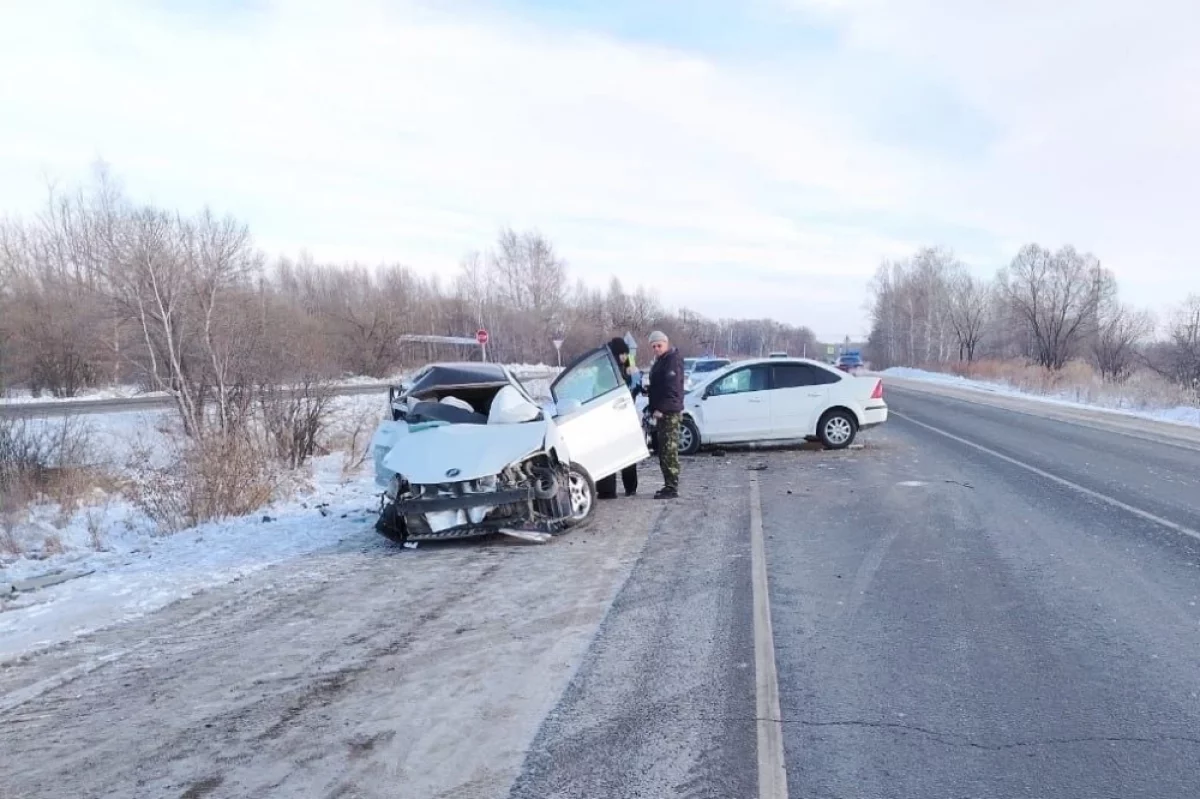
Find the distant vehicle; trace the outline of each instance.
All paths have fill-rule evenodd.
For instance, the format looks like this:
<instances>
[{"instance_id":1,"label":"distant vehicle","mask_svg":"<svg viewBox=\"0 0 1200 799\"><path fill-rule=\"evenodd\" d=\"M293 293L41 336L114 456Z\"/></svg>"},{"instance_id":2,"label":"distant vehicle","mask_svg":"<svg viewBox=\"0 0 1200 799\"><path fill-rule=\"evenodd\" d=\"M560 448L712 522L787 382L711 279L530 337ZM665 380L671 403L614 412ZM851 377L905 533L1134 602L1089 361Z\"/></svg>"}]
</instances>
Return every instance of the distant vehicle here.
<instances>
[{"instance_id":1,"label":"distant vehicle","mask_svg":"<svg viewBox=\"0 0 1200 799\"><path fill-rule=\"evenodd\" d=\"M731 360L722 358L695 358L690 370L685 367L685 391L689 390L707 374L718 370L730 365Z\"/></svg>"},{"instance_id":2,"label":"distant vehicle","mask_svg":"<svg viewBox=\"0 0 1200 799\"><path fill-rule=\"evenodd\" d=\"M860 354L856 352L847 352L843 354L837 359L836 364L837 368L847 372L864 367L864 362Z\"/></svg>"},{"instance_id":3,"label":"distant vehicle","mask_svg":"<svg viewBox=\"0 0 1200 799\"><path fill-rule=\"evenodd\" d=\"M785 358L789 357L787 352L783 351L777 351L769 353L768 358Z\"/></svg>"},{"instance_id":4,"label":"distant vehicle","mask_svg":"<svg viewBox=\"0 0 1200 799\"><path fill-rule=\"evenodd\" d=\"M816 360L769 357L751 361L738 362L705 376L686 396L680 442L681 454L695 454L704 445L778 441L818 440L828 449L843 449L853 443L859 431L884 424L888 417L888 407L884 399L882 380L846 374Z\"/></svg>"}]
</instances>

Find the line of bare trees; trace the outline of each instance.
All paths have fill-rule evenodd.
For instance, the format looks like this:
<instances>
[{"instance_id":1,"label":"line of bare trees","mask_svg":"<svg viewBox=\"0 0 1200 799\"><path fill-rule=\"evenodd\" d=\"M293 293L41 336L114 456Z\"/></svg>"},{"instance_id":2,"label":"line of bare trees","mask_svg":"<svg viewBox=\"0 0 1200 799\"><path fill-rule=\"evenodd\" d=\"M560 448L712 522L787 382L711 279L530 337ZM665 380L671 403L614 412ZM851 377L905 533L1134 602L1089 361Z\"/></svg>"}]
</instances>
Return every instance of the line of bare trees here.
<instances>
[{"instance_id":1,"label":"line of bare trees","mask_svg":"<svg viewBox=\"0 0 1200 799\"><path fill-rule=\"evenodd\" d=\"M401 265L366 266L316 263L311 257L269 259L257 248L245 223L207 211L189 216L133 202L103 167L88 187L69 193L52 192L43 211L30 218L0 220L0 389L24 387L63 398L94 386L135 383L171 394L190 435L235 428L265 393L264 386L329 379L349 374L381 377L432 359L479 356L472 351L404 341L405 334L470 335L481 326L489 330L491 358L508 362L555 362L554 339L564 339L563 360L629 330L640 336L655 328L665 329L687 354L759 355L771 350L814 353L817 343L811 330L766 320L713 320L687 310L668 311L654 294L640 287L630 292L614 277L605 289L571 279L566 262L539 233L504 230L490 250L468 254L455 274L427 276Z\"/></svg>"},{"instance_id":2,"label":"line of bare trees","mask_svg":"<svg viewBox=\"0 0 1200 799\"><path fill-rule=\"evenodd\" d=\"M1024 359L1056 372L1073 360L1088 360L1106 381L1121 382L1137 368L1147 368L1189 387L1200 385L1200 296L1189 297L1165 322L1163 337L1155 338L1157 324L1151 314L1121 302L1115 277L1092 255L1067 246L1055 251L1029 243L991 279L980 278L945 248L925 248L905 260L883 262L870 285L871 331L867 354L877 366L969 363L979 358Z\"/></svg>"}]
</instances>

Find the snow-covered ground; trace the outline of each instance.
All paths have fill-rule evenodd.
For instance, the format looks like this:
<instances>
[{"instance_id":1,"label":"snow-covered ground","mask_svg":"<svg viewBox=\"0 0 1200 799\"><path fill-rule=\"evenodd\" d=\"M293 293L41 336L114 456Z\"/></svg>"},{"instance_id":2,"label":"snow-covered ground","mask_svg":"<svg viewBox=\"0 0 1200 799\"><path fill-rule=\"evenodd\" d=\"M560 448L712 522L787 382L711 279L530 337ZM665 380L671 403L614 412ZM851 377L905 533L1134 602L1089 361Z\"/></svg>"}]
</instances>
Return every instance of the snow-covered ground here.
<instances>
[{"instance_id":1,"label":"snow-covered ground","mask_svg":"<svg viewBox=\"0 0 1200 799\"><path fill-rule=\"evenodd\" d=\"M371 541L379 494L367 460L360 469L347 472L348 453L336 451L317 458L297 480L302 488L246 517L212 523L164 536L152 520L123 495L94 489L78 510L66 512L54 504L34 505L11 531L23 554L0 554L0 660L153 611L203 589L228 582L278 562L326 548L354 535ZM148 453L160 459L169 456L168 440L176 419L170 410L83 415L70 422L60 418L29 420L35 425L87 424L92 441L91 463L113 474L130 475L133 463ZM368 394L335 398L331 435L344 444L357 427L359 448L364 447L385 411L386 397ZM539 365L513 367L535 398L549 397L549 384L557 370ZM48 575L87 574L54 586L12 593L11 588Z\"/></svg>"},{"instance_id":2,"label":"snow-covered ground","mask_svg":"<svg viewBox=\"0 0 1200 799\"><path fill-rule=\"evenodd\" d=\"M1090 410L1104 410L1142 419L1192 426L1200 426L1200 407L1179 405L1170 407L1155 407L1136 402L1119 394L1108 397L1104 402L1081 402L1071 398L1067 391L1056 394L1043 394L1025 391L1003 383L969 379L955 375L904 367L892 367L880 373L886 377L941 383L949 386L1038 401L1066 407Z\"/></svg>"},{"instance_id":3,"label":"snow-covered ground","mask_svg":"<svg viewBox=\"0 0 1200 799\"><path fill-rule=\"evenodd\" d=\"M10 389L0 396L0 405L57 402L99 401L145 397L163 398L167 396L166 392L156 391L143 391L135 385L118 385L86 390L73 397L57 398L47 394L35 397L26 389ZM399 382L413 372L405 372L390 377L380 378L365 376L356 376L339 379L332 384L336 387L342 388ZM540 364L508 364L509 367L518 378L525 379L557 374L559 368Z\"/></svg>"},{"instance_id":4,"label":"snow-covered ground","mask_svg":"<svg viewBox=\"0 0 1200 799\"><path fill-rule=\"evenodd\" d=\"M379 496L368 467L346 472L348 453L337 451L315 459L301 474L293 477L297 490L246 517L214 522L167 536L127 497L95 488L77 511L65 512L55 504L32 505L11 531L24 554L0 556L0 659L144 614L209 586L224 583L277 562L332 545L348 535L370 530ZM144 452L163 454L173 416L167 411L96 415L89 418L93 440L93 463L117 474L129 474L131 463ZM332 433L345 437L356 424L362 426L358 445L365 446L386 403L375 395L337 398ZM10 588L47 575L89 573L56 586L12 593ZM37 422L50 425L64 423L54 418Z\"/></svg>"},{"instance_id":5,"label":"snow-covered ground","mask_svg":"<svg viewBox=\"0 0 1200 799\"><path fill-rule=\"evenodd\" d=\"M81 514L59 530L49 518L39 522L68 539L88 539L88 514L92 513L102 537L103 549L97 552L87 547L73 547L46 560L18 559L0 571L0 585L58 571L92 573L62 584L0 599L0 662L21 653L145 614L208 587L222 584L287 559L337 544L346 537L370 532L378 496L370 475L360 473L348 481L342 480L340 455L319 458L313 469L314 483L312 491L274 504L249 517L208 524L169 536L155 536L153 524L122 500Z\"/></svg>"}]
</instances>

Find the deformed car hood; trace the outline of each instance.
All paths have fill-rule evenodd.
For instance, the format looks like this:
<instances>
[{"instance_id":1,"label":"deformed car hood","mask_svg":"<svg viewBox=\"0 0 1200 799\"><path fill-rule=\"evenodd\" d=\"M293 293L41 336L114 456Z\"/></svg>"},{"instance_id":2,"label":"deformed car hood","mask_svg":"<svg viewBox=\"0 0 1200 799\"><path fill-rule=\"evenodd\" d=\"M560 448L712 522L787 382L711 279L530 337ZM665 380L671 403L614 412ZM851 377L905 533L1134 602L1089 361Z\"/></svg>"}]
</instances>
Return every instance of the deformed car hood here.
<instances>
[{"instance_id":1,"label":"deformed car hood","mask_svg":"<svg viewBox=\"0 0 1200 799\"><path fill-rule=\"evenodd\" d=\"M394 440L395 444L382 460L384 467L403 476L412 484L433 484L477 479L499 474L506 466L544 447L550 421L535 421L521 424L451 424L410 432L404 426Z\"/></svg>"}]
</instances>

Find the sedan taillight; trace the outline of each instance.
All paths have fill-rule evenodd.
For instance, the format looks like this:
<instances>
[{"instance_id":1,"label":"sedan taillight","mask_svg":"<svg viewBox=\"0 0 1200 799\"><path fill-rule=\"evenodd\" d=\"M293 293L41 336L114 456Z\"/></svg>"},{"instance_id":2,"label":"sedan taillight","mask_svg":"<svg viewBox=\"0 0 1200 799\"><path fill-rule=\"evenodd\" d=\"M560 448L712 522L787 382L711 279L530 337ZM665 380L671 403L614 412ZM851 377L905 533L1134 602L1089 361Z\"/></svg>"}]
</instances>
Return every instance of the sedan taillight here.
<instances>
[{"instance_id":1,"label":"sedan taillight","mask_svg":"<svg viewBox=\"0 0 1200 799\"><path fill-rule=\"evenodd\" d=\"M883 400L883 384L881 379L878 380L874 389L871 395L870 399L877 400Z\"/></svg>"}]
</instances>

